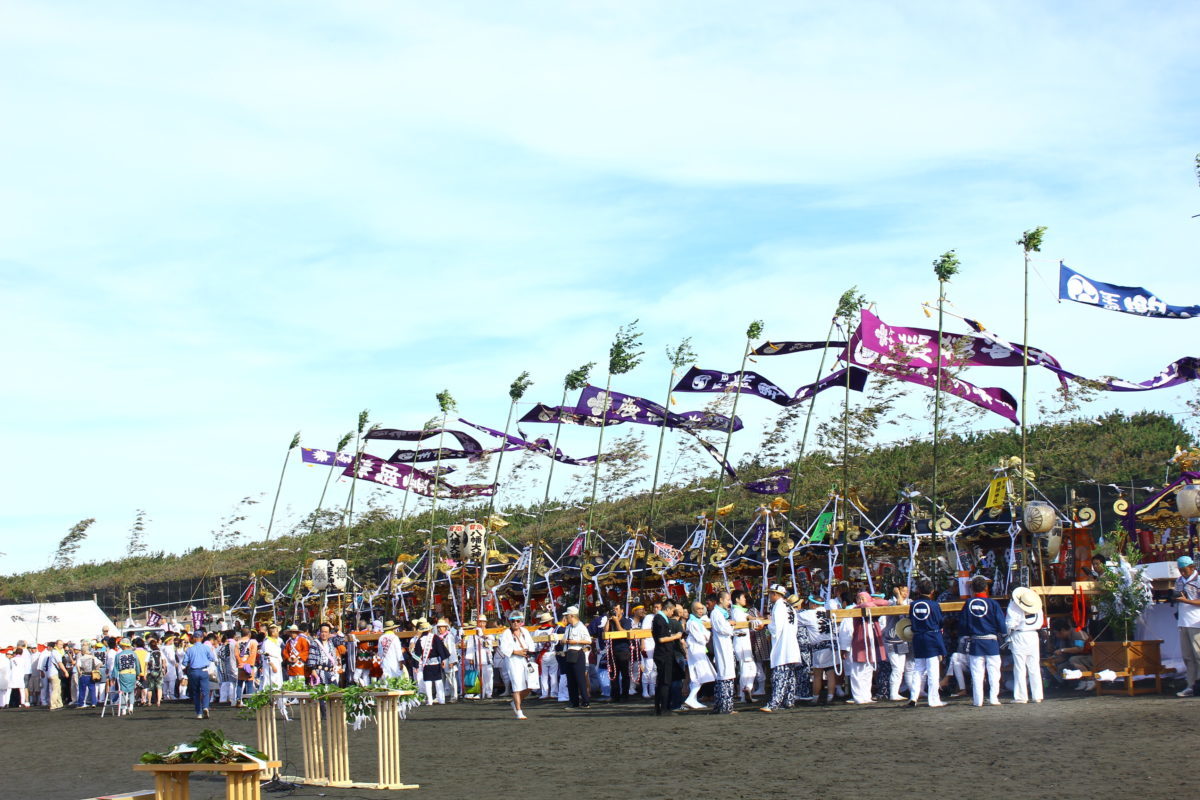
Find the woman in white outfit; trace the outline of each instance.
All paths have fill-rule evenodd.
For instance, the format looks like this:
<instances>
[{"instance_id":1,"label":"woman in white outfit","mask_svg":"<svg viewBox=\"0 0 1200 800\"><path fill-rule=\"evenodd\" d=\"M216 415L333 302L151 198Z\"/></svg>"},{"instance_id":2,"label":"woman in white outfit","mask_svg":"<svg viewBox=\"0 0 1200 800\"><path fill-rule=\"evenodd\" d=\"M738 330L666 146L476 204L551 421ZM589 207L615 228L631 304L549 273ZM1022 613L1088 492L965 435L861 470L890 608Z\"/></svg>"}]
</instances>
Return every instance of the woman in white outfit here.
<instances>
[{"instance_id":1,"label":"woman in white outfit","mask_svg":"<svg viewBox=\"0 0 1200 800\"><path fill-rule=\"evenodd\" d=\"M735 629L733 645L735 660L739 671L738 694L747 702L751 702L753 690L758 671L751 645L750 627ZM731 622L736 623L749 622L751 618L747 595L743 590L733 592L730 613Z\"/></svg>"},{"instance_id":2,"label":"woman in white outfit","mask_svg":"<svg viewBox=\"0 0 1200 800\"><path fill-rule=\"evenodd\" d=\"M522 710L522 700L539 682L537 667L534 657L534 644L530 633L522 626L523 616L520 612L513 612L509 617L509 628L500 635L498 649L500 657L506 659L511 685L512 700L510 706L519 720L527 719Z\"/></svg>"},{"instance_id":3,"label":"woman in white outfit","mask_svg":"<svg viewBox=\"0 0 1200 800\"><path fill-rule=\"evenodd\" d=\"M692 604L692 611L686 625L687 635L687 660L689 683L689 693L682 705L695 710L708 708L698 701L697 696L702 686L716 680L716 673L707 654L707 646L711 635L709 630L705 625L705 607L703 603L697 602Z\"/></svg>"}]
</instances>

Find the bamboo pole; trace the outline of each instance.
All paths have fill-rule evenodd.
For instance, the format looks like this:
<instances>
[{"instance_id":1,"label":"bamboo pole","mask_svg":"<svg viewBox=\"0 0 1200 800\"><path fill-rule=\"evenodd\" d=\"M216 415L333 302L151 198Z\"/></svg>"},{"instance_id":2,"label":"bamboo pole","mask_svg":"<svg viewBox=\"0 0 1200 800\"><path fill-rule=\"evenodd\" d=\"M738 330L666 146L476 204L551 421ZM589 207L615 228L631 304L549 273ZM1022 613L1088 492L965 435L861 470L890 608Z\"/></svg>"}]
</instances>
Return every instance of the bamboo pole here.
<instances>
[{"instance_id":1,"label":"bamboo pole","mask_svg":"<svg viewBox=\"0 0 1200 800\"><path fill-rule=\"evenodd\" d=\"M816 393L809 398L809 407L806 417L798 454L793 471L793 478L791 496L789 505L795 507L799 484L800 468L804 455L815 405ZM835 315L831 320L814 383L819 381L823 372L827 357L829 347L837 319ZM845 367L849 370L851 365L848 359Z\"/></svg>"},{"instance_id":2,"label":"bamboo pole","mask_svg":"<svg viewBox=\"0 0 1200 800\"><path fill-rule=\"evenodd\" d=\"M300 432L297 432L294 436L285 455L276 492L273 503L266 535L264 541L270 540L274 520L284 478L292 450L299 445L300 439Z\"/></svg>"}]
</instances>

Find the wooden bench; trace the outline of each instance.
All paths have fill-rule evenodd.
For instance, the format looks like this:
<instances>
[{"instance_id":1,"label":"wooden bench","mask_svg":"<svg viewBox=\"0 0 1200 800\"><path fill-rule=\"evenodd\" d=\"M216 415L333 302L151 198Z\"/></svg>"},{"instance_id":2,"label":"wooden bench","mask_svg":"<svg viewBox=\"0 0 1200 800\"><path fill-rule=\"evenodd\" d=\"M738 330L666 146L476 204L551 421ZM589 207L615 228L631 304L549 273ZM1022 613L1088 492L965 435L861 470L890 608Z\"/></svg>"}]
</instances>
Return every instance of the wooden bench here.
<instances>
[{"instance_id":1,"label":"wooden bench","mask_svg":"<svg viewBox=\"0 0 1200 800\"><path fill-rule=\"evenodd\" d=\"M226 775L226 800L261 800L260 783L263 768L252 762L239 762L227 764L138 764L133 766L134 771L154 773L156 786L154 796L158 800L190 800L190 775L195 772L217 772ZM267 762L267 767L274 769L282 766L279 761Z\"/></svg>"}]
</instances>

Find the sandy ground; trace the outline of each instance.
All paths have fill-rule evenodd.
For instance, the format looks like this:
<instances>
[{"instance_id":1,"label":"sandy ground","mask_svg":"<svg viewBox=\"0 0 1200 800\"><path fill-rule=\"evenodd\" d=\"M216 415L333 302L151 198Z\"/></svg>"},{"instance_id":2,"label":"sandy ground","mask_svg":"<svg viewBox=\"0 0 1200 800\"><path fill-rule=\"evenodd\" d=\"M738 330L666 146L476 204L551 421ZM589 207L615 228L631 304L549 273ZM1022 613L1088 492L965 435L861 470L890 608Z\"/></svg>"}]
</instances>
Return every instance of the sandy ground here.
<instances>
[{"instance_id":1,"label":"sandy ground","mask_svg":"<svg viewBox=\"0 0 1200 800\"><path fill-rule=\"evenodd\" d=\"M888 702L865 707L838 705L763 714L743 705L741 714L720 717L694 712L656 718L647 704L594 704L590 711L564 712L559 704L530 703L528 721L514 720L505 700L420 708L402 724L402 779L422 786L413 796L433 800L474 797L571 798L849 798L916 797L1017 798L1182 797L1194 791L1189 771L1195 755L1193 728L1200 700L1151 695L1134 697L1051 696L1043 704L974 708L960 699L943 709L909 708ZM254 744L254 726L226 708L215 709L210 723L195 720L186 704L169 704L157 709L139 709L130 719L99 718L95 710L0 710L0 797L69 800L152 787L152 779L129 769L145 749L161 750L192 737L206 725L223 729L231 738ZM355 780L373 780L375 744L373 725L351 735L351 768ZM383 798L389 793L301 786L291 793L264 792L264 797ZM299 722L280 725L287 774L300 772ZM223 783L193 778L192 798L223 798Z\"/></svg>"}]
</instances>

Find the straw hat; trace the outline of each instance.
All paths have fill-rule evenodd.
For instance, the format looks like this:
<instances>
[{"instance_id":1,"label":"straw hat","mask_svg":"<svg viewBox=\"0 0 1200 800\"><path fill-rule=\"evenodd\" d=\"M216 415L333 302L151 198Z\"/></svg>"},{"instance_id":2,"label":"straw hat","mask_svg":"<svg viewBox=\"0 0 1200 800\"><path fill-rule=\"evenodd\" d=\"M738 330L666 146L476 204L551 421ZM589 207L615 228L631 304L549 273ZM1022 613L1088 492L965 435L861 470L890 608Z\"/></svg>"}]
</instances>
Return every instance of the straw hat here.
<instances>
[{"instance_id":1,"label":"straw hat","mask_svg":"<svg viewBox=\"0 0 1200 800\"><path fill-rule=\"evenodd\" d=\"M788 593L787 589L780 584L772 584L769 589L769 593L774 593L779 594L786 597Z\"/></svg>"},{"instance_id":2,"label":"straw hat","mask_svg":"<svg viewBox=\"0 0 1200 800\"><path fill-rule=\"evenodd\" d=\"M450 628L451 625L448 619L444 617L438 619L437 623L437 627L443 627Z\"/></svg>"},{"instance_id":3,"label":"straw hat","mask_svg":"<svg viewBox=\"0 0 1200 800\"><path fill-rule=\"evenodd\" d=\"M1012 599L1023 612L1027 614L1036 614L1042 610L1042 602L1040 596L1034 591L1027 587L1018 587L1012 591Z\"/></svg>"},{"instance_id":4,"label":"straw hat","mask_svg":"<svg viewBox=\"0 0 1200 800\"><path fill-rule=\"evenodd\" d=\"M789 606L796 607L802 604L803 601L802 598L795 594L791 594L786 598L786 602Z\"/></svg>"},{"instance_id":5,"label":"straw hat","mask_svg":"<svg viewBox=\"0 0 1200 800\"><path fill-rule=\"evenodd\" d=\"M553 616L548 612L542 612L538 617L538 623L548 623L553 622Z\"/></svg>"},{"instance_id":6,"label":"straw hat","mask_svg":"<svg viewBox=\"0 0 1200 800\"><path fill-rule=\"evenodd\" d=\"M427 620L422 618L416 622L416 627L418 631L423 632L427 632L433 629L430 624Z\"/></svg>"},{"instance_id":7,"label":"straw hat","mask_svg":"<svg viewBox=\"0 0 1200 800\"><path fill-rule=\"evenodd\" d=\"M904 641L911 642L913 639L913 634L911 622L907 617L902 617L896 623L894 629L894 633L896 637Z\"/></svg>"},{"instance_id":8,"label":"straw hat","mask_svg":"<svg viewBox=\"0 0 1200 800\"><path fill-rule=\"evenodd\" d=\"M394 620L390 620L385 622L382 629L385 632L392 630L395 630L398 626Z\"/></svg>"}]
</instances>

